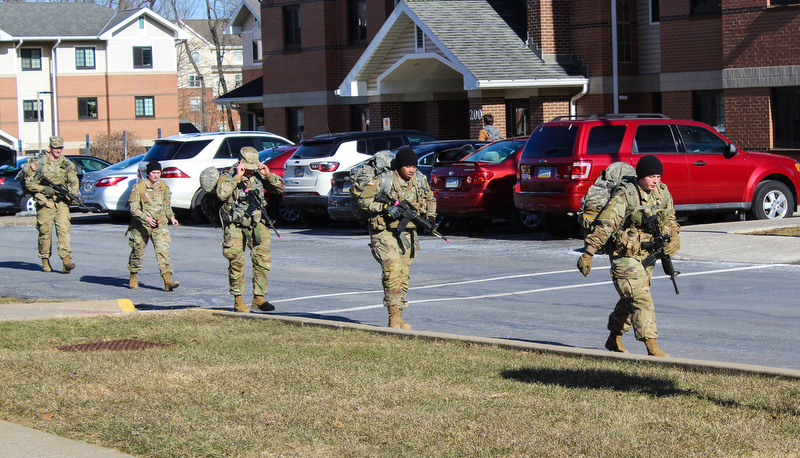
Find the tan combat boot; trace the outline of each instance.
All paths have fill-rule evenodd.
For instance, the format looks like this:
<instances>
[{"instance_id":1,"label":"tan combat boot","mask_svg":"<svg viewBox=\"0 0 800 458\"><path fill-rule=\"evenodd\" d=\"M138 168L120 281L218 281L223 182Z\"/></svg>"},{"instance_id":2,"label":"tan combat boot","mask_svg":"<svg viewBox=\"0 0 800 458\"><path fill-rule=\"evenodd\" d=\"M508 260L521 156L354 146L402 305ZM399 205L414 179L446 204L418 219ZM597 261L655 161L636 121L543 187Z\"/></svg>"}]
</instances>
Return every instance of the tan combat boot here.
<instances>
[{"instance_id":1,"label":"tan combat boot","mask_svg":"<svg viewBox=\"0 0 800 458\"><path fill-rule=\"evenodd\" d=\"M644 341L648 351L648 355L660 357L669 357L669 355L659 348L657 343L657 339L653 338L649 338Z\"/></svg>"},{"instance_id":2,"label":"tan combat boot","mask_svg":"<svg viewBox=\"0 0 800 458\"><path fill-rule=\"evenodd\" d=\"M263 296L259 295L254 295L252 303L252 307L254 310L257 309L261 311L274 311L275 307L267 301Z\"/></svg>"},{"instance_id":3,"label":"tan combat boot","mask_svg":"<svg viewBox=\"0 0 800 458\"><path fill-rule=\"evenodd\" d=\"M629 353L629 351L623 346L622 341L622 332L611 332L605 344L605 348L613 352Z\"/></svg>"},{"instance_id":4,"label":"tan combat boot","mask_svg":"<svg viewBox=\"0 0 800 458\"><path fill-rule=\"evenodd\" d=\"M129 286L130 289L136 289L139 287L138 280L138 273L130 273Z\"/></svg>"},{"instance_id":5,"label":"tan combat boot","mask_svg":"<svg viewBox=\"0 0 800 458\"><path fill-rule=\"evenodd\" d=\"M176 281L172 281L172 274L170 273L163 273L162 277L164 281L164 290L168 292L173 290L177 288L180 284Z\"/></svg>"},{"instance_id":6,"label":"tan combat boot","mask_svg":"<svg viewBox=\"0 0 800 458\"><path fill-rule=\"evenodd\" d=\"M51 265L50 267L49 259L45 258L42 258L43 271L46 272L51 272L52 270Z\"/></svg>"},{"instance_id":7,"label":"tan combat boot","mask_svg":"<svg viewBox=\"0 0 800 458\"><path fill-rule=\"evenodd\" d=\"M388 307L389 318L389 322L388 327L393 328L411 330L411 325L402 320L402 310L396 305L392 305Z\"/></svg>"},{"instance_id":8,"label":"tan combat boot","mask_svg":"<svg viewBox=\"0 0 800 458\"><path fill-rule=\"evenodd\" d=\"M71 260L71 256L67 255L62 259L63 263L63 268L62 273L67 274L76 267L76 264Z\"/></svg>"},{"instance_id":9,"label":"tan combat boot","mask_svg":"<svg viewBox=\"0 0 800 458\"><path fill-rule=\"evenodd\" d=\"M244 301L241 295L236 295L235 298L234 309L236 312L245 313L250 313L251 311Z\"/></svg>"}]
</instances>

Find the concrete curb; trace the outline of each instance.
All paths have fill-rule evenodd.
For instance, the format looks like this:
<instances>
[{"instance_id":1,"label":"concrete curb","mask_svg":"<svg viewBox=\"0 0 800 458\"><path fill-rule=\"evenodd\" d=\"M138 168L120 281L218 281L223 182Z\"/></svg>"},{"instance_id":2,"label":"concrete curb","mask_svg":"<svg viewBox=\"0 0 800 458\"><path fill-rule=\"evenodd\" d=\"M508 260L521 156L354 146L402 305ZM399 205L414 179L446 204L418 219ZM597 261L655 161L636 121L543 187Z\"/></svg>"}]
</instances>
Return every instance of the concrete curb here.
<instances>
[{"instance_id":1,"label":"concrete curb","mask_svg":"<svg viewBox=\"0 0 800 458\"><path fill-rule=\"evenodd\" d=\"M447 340L502 347L510 349L568 356L637 361L653 364L662 364L694 371L710 373L741 374L796 379L800 379L800 370L762 366L670 357L664 358L629 353L625 354L599 350L543 344L512 340L461 335L445 333L396 329L312 318L286 316L257 313L242 313L203 309L193 309L217 315L256 320L275 320L299 326L316 326L334 328L344 328L382 334L437 340Z\"/></svg>"},{"instance_id":2,"label":"concrete curb","mask_svg":"<svg viewBox=\"0 0 800 458\"><path fill-rule=\"evenodd\" d=\"M0 305L0 320L22 320L39 319L68 316L79 316L137 311L134 305L130 299L114 299L112 300L79 301L41 303L13 303Z\"/></svg>"}]
</instances>

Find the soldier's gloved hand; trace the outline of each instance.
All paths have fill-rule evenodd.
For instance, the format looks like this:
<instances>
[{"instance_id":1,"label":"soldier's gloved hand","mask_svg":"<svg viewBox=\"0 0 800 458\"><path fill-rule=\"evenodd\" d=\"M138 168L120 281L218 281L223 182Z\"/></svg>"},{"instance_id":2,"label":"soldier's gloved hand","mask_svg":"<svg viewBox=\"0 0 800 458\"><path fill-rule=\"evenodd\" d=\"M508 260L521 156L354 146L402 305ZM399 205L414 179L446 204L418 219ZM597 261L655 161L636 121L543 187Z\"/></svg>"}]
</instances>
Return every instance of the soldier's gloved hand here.
<instances>
[{"instance_id":1,"label":"soldier's gloved hand","mask_svg":"<svg viewBox=\"0 0 800 458\"><path fill-rule=\"evenodd\" d=\"M434 216L427 216L427 220L428 222L431 226L431 230L434 231L437 229L436 217Z\"/></svg>"},{"instance_id":2,"label":"soldier's gloved hand","mask_svg":"<svg viewBox=\"0 0 800 458\"><path fill-rule=\"evenodd\" d=\"M49 186L44 186L42 191L42 195L43 194L48 197L51 197L56 194L53 188Z\"/></svg>"},{"instance_id":3,"label":"soldier's gloved hand","mask_svg":"<svg viewBox=\"0 0 800 458\"><path fill-rule=\"evenodd\" d=\"M676 233L671 236L670 241L665 247L663 251L664 255L672 257L677 253L680 248L680 236Z\"/></svg>"},{"instance_id":4,"label":"soldier's gloved hand","mask_svg":"<svg viewBox=\"0 0 800 458\"><path fill-rule=\"evenodd\" d=\"M590 272L592 267L593 255L589 253L584 252L579 259L577 263L577 267L580 272L586 277Z\"/></svg>"},{"instance_id":5,"label":"soldier's gloved hand","mask_svg":"<svg viewBox=\"0 0 800 458\"><path fill-rule=\"evenodd\" d=\"M387 204L385 208L386 213L392 218L395 219L401 219L401 209L397 206L393 205L389 205Z\"/></svg>"}]
</instances>

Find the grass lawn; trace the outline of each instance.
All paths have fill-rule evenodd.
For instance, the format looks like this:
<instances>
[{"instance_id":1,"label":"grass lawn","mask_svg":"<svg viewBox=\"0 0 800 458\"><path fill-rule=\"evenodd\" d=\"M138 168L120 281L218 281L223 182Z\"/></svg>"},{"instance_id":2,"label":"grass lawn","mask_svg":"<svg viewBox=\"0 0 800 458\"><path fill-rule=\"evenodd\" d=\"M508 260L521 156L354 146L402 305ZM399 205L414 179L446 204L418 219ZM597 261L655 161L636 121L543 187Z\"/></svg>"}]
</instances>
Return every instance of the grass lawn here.
<instances>
[{"instance_id":1,"label":"grass lawn","mask_svg":"<svg viewBox=\"0 0 800 458\"><path fill-rule=\"evenodd\" d=\"M786 227L748 233L748 235L764 235L787 236L791 236L796 237L800 236L800 226L796 226L792 227Z\"/></svg>"},{"instance_id":2,"label":"grass lawn","mask_svg":"<svg viewBox=\"0 0 800 458\"><path fill-rule=\"evenodd\" d=\"M160 457L211 456L219 457L300 456L690 456L796 456L800 446L800 381L745 375L706 374L642 362L556 356L462 343L397 337L353 330L294 326L271 320L246 320L193 311L124 314L0 323L0 418L68 438L109 447L137 456ZM169 344L167 348L127 351L67 352L54 347L119 339L133 339Z\"/></svg>"}]
</instances>

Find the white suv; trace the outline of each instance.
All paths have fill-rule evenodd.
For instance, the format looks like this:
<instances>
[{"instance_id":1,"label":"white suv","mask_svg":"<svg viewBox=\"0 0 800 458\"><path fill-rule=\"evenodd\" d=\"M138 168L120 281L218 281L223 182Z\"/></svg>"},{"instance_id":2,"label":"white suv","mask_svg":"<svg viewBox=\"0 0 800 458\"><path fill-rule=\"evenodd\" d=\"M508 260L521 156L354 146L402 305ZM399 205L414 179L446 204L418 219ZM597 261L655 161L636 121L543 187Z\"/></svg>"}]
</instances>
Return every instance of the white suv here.
<instances>
[{"instance_id":1,"label":"white suv","mask_svg":"<svg viewBox=\"0 0 800 458\"><path fill-rule=\"evenodd\" d=\"M289 206L298 210L305 223L314 226L322 226L330 220L327 210L328 204L328 194L331 189L332 173L338 170L346 170L382 150L393 150L405 145L410 146L437 139L428 134L413 130L396 130L394 131L377 131L351 132L322 135L300 141L300 146L284 164L284 173L285 187L283 201Z\"/></svg>"},{"instance_id":2,"label":"white suv","mask_svg":"<svg viewBox=\"0 0 800 458\"><path fill-rule=\"evenodd\" d=\"M172 194L171 203L178 220L185 220L192 216L203 222L207 219L202 212L200 202L204 192L199 185L199 178L201 171L210 166L221 168L229 167L236 163L242 147L250 146L259 151L283 145L293 145L290 140L268 132L254 131L194 133L171 136L156 140L139 164L139 175L145 178L147 164L153 159L160 162L162 169L161 178L167 183Z\"/></svg>"}]
</instances>

